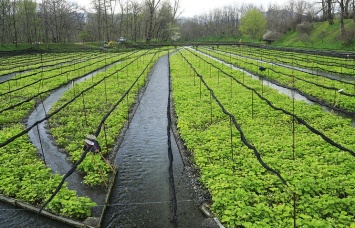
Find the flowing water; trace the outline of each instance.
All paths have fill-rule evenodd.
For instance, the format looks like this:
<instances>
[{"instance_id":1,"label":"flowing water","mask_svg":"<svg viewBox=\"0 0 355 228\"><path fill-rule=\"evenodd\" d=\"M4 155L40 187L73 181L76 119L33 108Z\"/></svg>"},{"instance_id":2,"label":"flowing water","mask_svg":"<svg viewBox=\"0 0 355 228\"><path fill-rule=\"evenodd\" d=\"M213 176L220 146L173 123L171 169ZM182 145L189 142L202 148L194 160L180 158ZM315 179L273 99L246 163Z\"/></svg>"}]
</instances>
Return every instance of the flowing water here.
<instances>
[{"instance_id":1,"label":"flowing water","mask_svg":"<svg viewBox=\"0 0 355 228\"><path fill-rule=\"evenodd\" d=\"M122 143L115 158L115 162L119 170L111 194L109 202L100 227L173 227L172 222L173 216L171 199L173 190L169 181L169 164L167 134L167 105L169 92L168 87L168 57L166 56L159 60L154 70L145 92L126 132ZM177 223L179 227L200 227L206 219L199 208L201 202L198 200L188 174L185 168L175 140L172 136L173 168L173 174L175 186L177 205ZM46 123L42 123L29 132L30 139L38 149L38 153L42 154L42 148L45 161L54 171L64 175L71 167L71 163L65 154L58 150L46 130ZM13 206L9 204L0 203L0 227L69 227L66 224L41 216L36 219L36 214ZM69 188L77 190L79 195L87 195L101 206L106 193L100 189L93 190L82 185L80 176L75 172L67 179ZM43 118L53 105L71 85L58 90L52 94L41 104L34 111L30 116L27 122L28 126ZM93 211L95 217L102 211L100 207ZM82 78L79 82L94 76L92 74Z\"/></svg>"},{"instance_id":2,"label":"flowing water","mask_svg":"<svg viewBox=\"0 0 355 228\"><path fill-rule=\"evenodd\" d=\"M50 167L54 173L57 173L62 175L68 172L72 167L72 163L67 156L67 155L58 149L53 141L46 128L47 121L44 121L31 130L30 130L28 134L31 141L36 147L38 152L45 161L46 165ZM0 227L9 227L13 226L18 227L29 227L34 225L42 228L41 224L45 227L66 227L60 222L41 216L36 220L34 220L36 214L23 209L19 209L11 205L0 202ZM43 119L52 107L54 103L60 99L63 93L70 89L74 85L92 77L98 73L103 71L109 67L116 64L121 64L118 62L96 71L76 80L72 83L60 88L52 93L48 98L43 101L43 104L39 104L36 108L30 115L27 121L27 127L32 125L37 121ZM75 172L66 179L69 188L77 191L78 196L87 196L100 205L92 210L92 216L97 217L101 216L103 207L106 197L106 193L105 189L88 187L82 183L82 178L79 173Z\"/></svg>"},{"instance_id":3,"label":"flowing water","mask_svg":"<svg viewBox=\"0 0 355 228\"><path fill-rule=\"evenodd\" d=\"M171 221L173 217L171 198L172 189L169 183L169 166L167 134L167 106L169 92L168 87L169 80L168 75L168 57L166 56L159 60L134 116L125 135L121 146L117 154L115 161L119 170L107 208L103 220L103 227L173 227ZM205 218L198 208L198 204L195 200L193 188L184 171L183 165L175 140L172 139L172 143L174 172L174 180L176 188L177 209L177 219L179 227L201 227L201 223Z\"/></svg>"},{"instance_id":4,"label":"flowing water","mask_svg":"<svg viewBox=\"0 0 355 228\"><path fill-rule=\"evenodd\" d=\"M352 116L342 112L334 110L325 106L323 106L317 103L310 100L306 97L296 91L280 86L253 74L248 72L243 69L230 64L228 64L222 61L217 58L215 58L202 52L199 52L199 53L212 59L216 61L227 65L231 67L231 69L236 70L242 71L245 75L249 76L256 80L262 80L263 84L271 88L275 89L280 93L284 94L299 101L303 101L307 103L307 104L316 105L320 106L325 112L331 112L343 118L347 118L351 119L351 124L355 129L355 117ZM307 71L306 69L303 69L286 65L278 64L273 64L275 65L279 65L285 67L292 68L300 70ZM327 74L326 76L330 78L339 79L340 81L341 76ZM323 74L318 74L318 76L323 76ZM352 81L355 78L351 78ZM192 50L191 47L190 50ZM234 55L237 56L239 55ZM263 61L258 61L261 62Z\"/></svg>"}]
</instances>

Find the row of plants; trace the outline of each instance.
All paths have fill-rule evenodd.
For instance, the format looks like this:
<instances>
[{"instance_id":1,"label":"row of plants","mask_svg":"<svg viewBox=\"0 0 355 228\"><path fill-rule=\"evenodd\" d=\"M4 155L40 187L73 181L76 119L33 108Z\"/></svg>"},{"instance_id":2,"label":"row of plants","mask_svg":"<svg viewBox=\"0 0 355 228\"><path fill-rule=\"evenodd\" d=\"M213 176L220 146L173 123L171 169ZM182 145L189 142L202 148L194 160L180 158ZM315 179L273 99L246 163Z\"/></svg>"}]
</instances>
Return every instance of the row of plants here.
<instances>
[{"instance_id":1,"label":"row of plants","mask_svg":"<svg viewBox=\"0 0 355 228\"><path fill-rule=\"evenodd\" d=\"M71 56L62 57L62 59L54 59L49 60L45 63L43 63L43 60L37 61L32 65L30 61L24 65L12 67L11 69L6 70L2 71L2 76L7 76L12 74L14 75L10 78L14 81L33 76L39 73L43 73L48 72L65 67L67 65L74 65L78 63L100 57L105 55L104 53L92 52L93 53L77 54L75 56L69 55ZM3 83L5 82L0 82Z\"/></svg>"},{"instance_id":2,"label":"row of plants","mask_svg":"<svg viewBox=\"0 0 355 228\"><path fill-rule=\"evenodd\" d=\"M254 86L253 89L262 97L267 100L272 104L277 106L290 113L295 113L304 120L308 123L313 124L313 121L322 121L320 122L314 122L317 124L322 124L325 128L325 133L328 134L326 124L322 122L325 117L318 119L314 119L309 117L309 112L304 112L302 108L297 114L294 108L294 102L284 102L278 98L279 99L272 99L272 97L269 98L269 94L270 88L262 83L256 81L249 76L246 76L243 71L239 70L232 70L231 72L229 67L225 67L225 64L220 63L216 64L216 62L210 59L211 57L200 55L190 52L192 58L196 58L195 61L198 61L200 67L201 65L201 60L204 64L203 69L208 72L209 76L214 75L211 69L215 70L214 74L218 76L217 81L219 80L221 72L225 74L230 78L231 82L243 84L243 83L247 84L247 79L250 80L255 81L258 86ZM351 126L353 121L349 118L344 119L343 117L337 115L330 111L330 116L335 118L329 121L339 124L336 120L340 117L350 128L348 129L353 129ZM292 93L290 95L286 95L279 93L280 96L286 97L288 101L293 98ZM341 141L337 133L328 132L332 135L337 139L333 141ZM318 107L316 108L322 111L319 113L324 113L324 109L316 105L312 105L309 107ZM233 75L236 71L238 73L238 77L233 77ZM301 102L308 106L309 103L305 103L303 99L299 102ZM207 64L210 65L210 68L206 68ZM232 85L230 88L232 89Z\"/></svg>"},{"instance_id":3,"label":"row of plants","mask_svg":"<svg viewBox=\"0 0 355 228\"><path fill-rule=\"evenodd\" d=\"M355 104L354 99L355 89L355 85L340 81L334 80L316 75L287 68L283 66L276 66L272 64L265 63L261 63L256 60L242 58L234 56L230 56L223 52L213 51L205 49L199 50L203 52L238 67L246 70L254 74L275 82L289 88L296 89L303 93L316 98L320 101L328 104L333 107L338 107L350 113L355 113ZM260 71L260 65L268 70ZM342 93L337 92L342 89Z\"/></svg>"},{"instance_id":4,"label":"row of plants","mask_svg":"<svg viewBox=\"0 0 355 228\"><path fill-rule=\"evenodd\" d=\"M249 89L227 76L231 75L250 88L260 91L262 85L257 81L245 76L242 72L229 70L225 73L215 68L206 68L194 54L186 50L171 57L171 68L174 104L178 120L178 130L188 150L192 152L196 165L200 168L201 180L211 193L213 202L211 209L226 227L290 227L296 225L300 227L345 227L354 226L355 211L353 207L355 191L354 166L354 157L332 146L319 136L309 131L304 125L293 121L292 117L273 109ZM354 129L350 126L350 121L323 111L320 107L293 100L268 87L264 87L264 94L275 105L289 110L294 105L294 113L300 116L314 127L345 147L355 150ZM214 100L211 93L185 60L182 55L189 61L227 111L233 114L243 132L238 131ZM257 149L266 165L278 171L287 184L283 184L277 176L263 168L253 151L247 147L241 138L247 141ZM223 70L223 64L216 61L214 65Z\"/></svg>"},{"instance_id":5,"label":"row of plants","mask_svg":"<svg viewBox=\"0 0 355 228\"><path fill-rule=\"evenodd\" d=\"M107 59L106 54L101 54L98 53L89 55L85 56L82 56L82 60L78 62L74 62L70 61L69 64L60 64L50 67L38 69L31 71L27 71L20 74L16 74L16 75L0 83L2 87L2 95L6 92L11 92L11 90L15 90L26 86L27 85L37 81L40 79L45 80L54 76L59 76L65 73L71 72L71 71L79 69L84 69L85 65L89 66L105 60ZM108 56L111 57L113 56Z\"/></svg>"},{"instance_id":6,"label":"row of plants","mask_svg":"<svg viewBox=\"0 0 355 228\"><path fill-rule=\"evenodd\" d=\"M87 53L83 54L74 54L70 55L66 54L54 54L22 55L17 56L8 58L0 58L0 66L1 74L0 76L4 76L16 72L20 72L33 70L41 68L45 68L55 66L55 65L66 64L73 62L82 60L84 58L88 57L93 53Z\"/></svg>"},{"instance_id":7,"label":"row of plants","mask_svg":"<svg viewBox=\"0 0 355 228\"><path fill-rule=\"evenodd\" d=\"M0 119L1 123L9 125L10 124L19 122L29 115L30 111L43 101L50 93L51 90L58 88L72 82L75 79L80 78L87 74L95 71L107 65L125 58L133 53L126 53L121 55L114 54L109 56L104 56L102 55L95 59L69 66L64 66L63 68L44 73L40 72L36 75L7 83L1 84L0 89L4 101L0 105L0 109L5 111L1 112ZM12 109L8 109L10 106L22 104ZM11 89L9 94L8 92L9 88Z\"/></svg>"},{"instance_id":8,"label":"row of plants","mask_svg":"<svg viewBox=\"0 0 355 228\"><path fill-rule=\"evenodd\" d=\"M0 177L1 181L0 190L1 194L29 203L35 206L41 206L52 193L62 179L60 175L52 173L50 169L43 164L37 157L37 150L29 141L28 136L23 136L3 147L0 147ZM87 197L78 197L75 191L67 189L66 183L61 189L58 195L48 204L48 208L54 212L62 215L79 219L87 217L91 215L91 208L97 204ZM17 132L24 130L24 126L18 124L8 128L0 129L0 141L3 141Z\"/></svg>"},{"instance_id":9,"label":"row of plants","mask_svg":"<svg viewBox=\"0 0 355 228\"><path fill-rule=\"evenodd\" d=\"M29 141L28 137L22 136L13 140L13 137L24 131L25 127L20 123L34 107L34 103L26 102L10 114L6 111L1 113L0 143L9 142L5 145L0 147L0 166L2 183L0 189L0 193L32 204L36 206L41 206L51 195L60 182L62 177L51 170L38 158L36 149ZM103 116L112 105L122 91L127 88L132 81L131 79L137 77L128 75L134 71L120 71L110 77L116 79L109 81L107 76L104 83L98 85L99 93L90 93L84 94L77 100L82 101L87 98L87 108L80 110L89 113L93 110L93 114L88 114L84 120L74 112L71 116L67 116L69 120L65 120L61 113L69 114L64 111L58 112L58 119L52 120L57 115L53 115L49 122L49 126L56 126L59 128L53 128L54 135L59 134L58 140L60 144L65 141L61 138L65 138L71 140L67 148L70 152L70 146L76 146L76 151L71 154L73 161L78 160L82 153L83 137L91 131L95 129ZM87 197L78 197L75 191L70 190L65 185L47 206L46 208L56 213L73 218L85 218L91 215L91 209L97 204ZM126 119L128 110L134 99L136 91L132 91L128 97L127 103L123 102L119 109L110 116L105 124L105 134L102 133L99 137L100 143L105 142L103 148L105 153L111 148L118 133L119 126L123 124ZM91 80L87 80L81 85L76 86L68 93L67 98L76 94L80 93L80 88L84 88L104 78L109 72L119 68L126 69L125 66L130 64L129 61L135 62L129 66L138 70L141 65L146 63L149 57L144 56L144 50L139 53L131 52L119 57L135 56L135 60L127 58L119 64L117 64L112 67L107 67L106 72L93 76ZM91 174L85 180L89 185L100 179L98 182L102 183L103 178L106 182L108 178L98 174L98 171L107 173L110 171L107 164L99 154L93 154L80 165L80 170ZM100 61L107 65L118 60L118 55L111 55L110 59L106 58ZM87 63L86 69L92 66L95 69L103 67L102 63L98 62L96 67L94 63ZM16 120L14 115L22 109L27 109ZM102 101L103 87L107 93L105 97L111 102ZM86 74L82 69L80 72L72 71L73 75ZM48 81L42 85L50 88L55 88ZM100 107L93 106L94 99L100 102ZM83 121L89 125L79 128L78 123L83 123ZM61 128L60 124L63 124L68 128L61 133ZM54 110L64 103L60 102L51 110ZM114 80L115 89L110 88ZM69 129L73 130L70 134L65 131ZM69 109L75 108L78 104L69 107ZM144 85L140 80L139 86ZM77 145L74 145L73 141L77 141ZM81 129L80 135L77 129ZM74 118L76 122L71 122ZM76 140L80 137L82 140ZM77 134L77 138L73 137Z\"/></svg>"},{"instance_id":10,"label":"row of plants","mask_svg":"<svg viewBox=\"0 0 355 228\"><path fill-rule=\"evenodd\" d=\"M354 66L355 60L348 57L344 58L328 56L302 53L273 50L269 49L257 48L242 46L238 47L232 46L230 47L222 46L218 49L243 56L245 57L258 59L264 61L270 61L274 63L278 63L310 69L317 71L326 71L331 72L334 74L338 74L350 76L355 76Z\"/></svg>"},{"instance_id":11,"label":"row of plants","mask_svg":"<svg viewBox=\"0 0 355 228\"><path fill-rule=\"evenodd\" d=\"M56 142L59 147L65 148L65 151L70 155L70 159L74 162L78 160L83 152L83 142L85 135L94 133L102 118L114 105L118 101L124 97L122 101L106 121L103 131L98 137L98 141L101 143L102 155L107 158L113 147L117 136L127 119L130 108L134 102L139 90L144 86L147 74L157 59L163 52L159 51L157 54L155 50L148 54L137 58L126 65L126 63L111 67L104 72L98 74L91 80L87 80L65 93L59 101L53 106L52 110L56 110L72 99L83 91L93 86L90 90L81 94L79 98L62 110L49 121L51 134L55 137ZM90 153L79 166L78 168L84 175L84 183L93 186L107 184L109 175L112 171L109 166L100 154L94 154ZM135 82L134 88L125 96L126 91L131 87ZM139 79L135 84L137 77Z\"/></svg>"}]
</instances>

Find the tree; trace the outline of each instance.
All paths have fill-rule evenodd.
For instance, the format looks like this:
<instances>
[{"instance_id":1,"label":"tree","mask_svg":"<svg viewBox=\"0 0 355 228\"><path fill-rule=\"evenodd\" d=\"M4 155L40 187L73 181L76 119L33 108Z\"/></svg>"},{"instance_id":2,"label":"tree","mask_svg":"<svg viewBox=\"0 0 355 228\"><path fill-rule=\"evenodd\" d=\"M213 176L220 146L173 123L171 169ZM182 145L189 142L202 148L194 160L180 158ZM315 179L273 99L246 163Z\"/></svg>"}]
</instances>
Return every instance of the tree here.
<instances>
[{"instance_id":1,"label":"tree","mask_svg":"<svg viewBox=\"0 0 355 228\"><path fill-rule=\"evenodd\" d=\"M340 24L341 36L344 37L345 37L346 33L344 23L345 8L345 4L344 0L340 0L340 1L338 0L338 1L340 8Z\"/></svg>"},{"instance_id":2,"label":"tree","mask_svg":"<svg viewBox=\"0 0 355 228\"><path fill-rule=\"evenodd\" d=\"M263 13L256 9L252 9L245 12L240 21L240 29L242 34L253 39L261 39L266 30L267 21Z\"/></svg>"},{"instance_id":3,"label":"tree","mask_svg":"<svg viewBox=\"0 0 355 228\"><path fill-rule=\"evenodd\" d=\"M161 0L145 0L145 3L148 11L148 15L147 24L148 24L146 32L146 42L149 43L150 43L153 36L154 28L154 17L157 9Z\"/></svg>"},{"instance_id":4,"label":"tree","mask_svg":"<svg viewBox=\"0 0 355 228\"><path fill-rule=\"evenodd\" d=\"M333 25L334 23L332 9L333 9L332 4L332 0L327 0L327 6L328 14L327 12L328 20L329 25Z\"/></svg>"}]
</instances>

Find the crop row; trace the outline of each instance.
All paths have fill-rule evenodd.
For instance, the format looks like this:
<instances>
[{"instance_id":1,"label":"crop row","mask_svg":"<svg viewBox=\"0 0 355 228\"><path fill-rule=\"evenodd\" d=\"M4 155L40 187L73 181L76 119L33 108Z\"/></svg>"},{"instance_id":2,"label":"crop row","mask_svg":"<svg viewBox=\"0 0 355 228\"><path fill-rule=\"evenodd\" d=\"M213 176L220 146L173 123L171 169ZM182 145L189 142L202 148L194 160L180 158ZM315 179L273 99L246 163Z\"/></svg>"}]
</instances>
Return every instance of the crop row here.
<instances>
[{"instance_id":1,"label":"crop row","mask_svg":"<svg viewBox=\"0 0 355 228\"><path fill-rule=\"evenodd\" d=\"M312 227L348 226L353 223L355 217L354 204L355 187L353 158L349 153L341 151L283 112L273 109L263 100L259 99L255 92L240 84L227 75L231 75L241 83L243 79L246 86L261 92L261 83L244 75L241 71L221 71L223 64L215 61L212 68L205 67L203 62L188 51L182 51L182 55L174 55L171 60L174 103L178 119L178 129L188 149L193 153L194 159L201 172L201 179L212 195L213 203L211 208L217 217L228 227L235 227L241 225L247 227L290 227L294 225ZM346 120L328 113L324 113L321 108L293 100L268 87L264 87L264 92L274 105L285 109L292 110L315 128L322 132L335 141L354 151L355 142L353 138L354 130ZM287 184L283 184L279 177L270 172L262 166L252 150L244 144L245 139L259 151L262 161L269 167L278 171ZM211 91L228 112L234 116L243 131L238 131L213 99ZM189 62L197 71L192 70ZM243 135L244 140L240 140Z\"/></svg>"},{"instance_id":2,"label":"crop row","mask_svg":"<svg viewBox=\"0 0 355 228\"><path fill-rule=\"evenodd\" d=\"M327 56L321 55L315 55L303 53L291 52L275 50L258 48L248 47L241 46L240 48L234 47L223 47L223 45L220 49L225 51L245 57L257 59L264 61L270 61L274 63L278 63L301 67L315 71L321 71L330 72L333 74L337 74L351 76L355 77L354 64L354 59L334 57Z\"/></svg>"},{"instance_id":3,"label":"crop row","mask_svg":"<svg viewBox=\"0 0 355 228\"><path fill-rule=\"evenodd\" d=\"M66 147L74 162L82 154L83 138L86 133L92 132L107 110L111 108L123 91L127 90L134 79L138 77L138 71L145 67L152 66L147 62L152 61L151 54L147 57L141 56L144 52L139 53L133 52L119 56L113 55L108 58L94 64L87 62L85 66L86 70L74 71L66 75L64 73L63 78L72 77L70 78L81 77L86 73L102 67L116 61L124 56L135 55L134 59L123 59L121 64L112 65L112 67L107 67L106 72L95 75L91 79L77 85L64 96L64 100L70 98L79 102L69 105L70 101L66 103L67 108L60 111L63 99L52 110L57 110L57 114L50 113L49 126L54 128L51 131L55 136L60 146ZM36 148L28 141L22 121L40 100L23 103L15 109L1 112L0 143L0 169L2 184L0 188L0 193L28 202L36 206L42 205L50 196L61 180L61 176L55 174L38 159ZM86 197L78 197L75 191L69 190L65 185L46 207L52 211L69 217L80 218L90 216L92 207L96 205L92 200ZM104 127L104 134L98 136L105 153L111 149L120 127L126 119L128 110L135 97L136 91L132 90L127 97L127 102L123 102L117 110L108 119ZM107 163L103 161L101 156L97 154L86 158L79 168L85 173L94 172L86 179L86 183L93 184L99 177L101 184L103 180L107 181L107 176L97 175L99 168L103 174L108 172ZM47 89L49 95L50 89L55 89L61 86L60 84L53 85L47 80L40 88L36 88L27 94L34 94ZM69 139L77 142L76 151L71 150L72 143L64 144ZM21 90L17 95L23 100L26 93ZM92 86L94 87L87 93L83 93L82 89ZM69 134L65 132L72 129L75 124L75 131ZM144 84L140 78L137 89ZM13 119L18 112L22 112L17 119ZM81 108L86 99L86 108ZM78 113L86 115L83 119ZM78 108L77 112L69 112ZM63 123L67 128L63 130ZM114 75L107 76L115 71ZM75 94L80 96L74 99ZM68 82L65 80L64 86ZM73 119L78 122L73 123ZM96 162L92 162L94 157ZM41 99L45 98L44 94Z\"/></svg>"},{"instance_id":4,"label":"crop row","mask_svg":"<svg viewBox=\"0 0 355 228\"><path fill-rule=\"evenodd\" d=\"M1 110L7 110L1 112L0 119L1 123L5 124L16 123L23 120L35 106L39 104L51 91L72 82L74 80L101 68L114 61L118 61L128 56L128 54L121 55L112 55L109 61L104 57L98 58L72 66L66 66L60 69L53 71L43 73L39 72L39 73L30 77L23 78L14 81L8 80L8 83L4 83L0 85L1 96L4 97L4 102L0 104ZM10 108L14 106L17 107Z\"/></svg>"},{"instance_id":5,"label":"crop row","mask_svg":"<svg viewBox=\"0 0 355 228\"><path fill-rule=\"evenodd\" d=\"M328 104L328 107L341 109L348 113L355 113L355 106L354 98L355 90L355 85L353 84L335 80L291 69L281 66L277 66L266 63L261 63L256 60L242 58L233 56L234 57L229 56L225 53L221 52L211 51L205 49L201 50L205 53L232 64L247 71L277 83L285 87L298 90L301 94L305 94L312 98L316 98L319 102ZM260 65L268 70L260 72ZM337 92L341 89L341 93Z\"/></svg>"},{"instance_id":6,"label":"crop row","mask_svg":"<svg viewBox=\"0 0 355 228\"><path fill-rule=\"evenodd\" d=\"M27 55L24 56L22 55L10 58L6 58L6 60L2 60L2 66L0 65L1 74L0 77L8 74L15 73L21 73L21 72L51 67L59 65L68 64L80 61L84 60L83 59L91 57L94 53L83 53L79 54L70 54L72 55L64 54L49 54ZM100 53L96 53L95 55L97 55Z\"/></svg>"},{"instance_id":7,"label":"crop row","mask_svg":"<svg viewBox=\"0 0 355 228\"><path fill-rule=\"evenodd\" d=\"M143 61L136 60L125 66L117 65L110 68L105 72L95 75L95 80L88 80L80 84L69 91L54 105L53 110L56 110L72 99L76 95L81 94L81 97L77 99L69 105L54 117L50 119L50 132L54 136L59 147L65 148L65 151L70 155L73 162L77 161L80 157L83 151L83 141L86 134L94 134L95 130L99 124L102 118L122 96L125 98L110 116L105 123L104 133L98 137L98 141L102 143L102 153L107 157L112 149L117 136L128 117L129 110L133 103L139 90L145 83L145 77L140 75L147 74L158 56L155 52L142 57ZM97 153L96 155L87 157L78 168L85 174L84 183L91 185L102 185L107 182L110 167ZM130 92L127 96L122 95L127 91L138 78L140 79L136 82L135 91ZM81 93L90 87L93 87L85 93Z\"/></svg>"}]
</instances>

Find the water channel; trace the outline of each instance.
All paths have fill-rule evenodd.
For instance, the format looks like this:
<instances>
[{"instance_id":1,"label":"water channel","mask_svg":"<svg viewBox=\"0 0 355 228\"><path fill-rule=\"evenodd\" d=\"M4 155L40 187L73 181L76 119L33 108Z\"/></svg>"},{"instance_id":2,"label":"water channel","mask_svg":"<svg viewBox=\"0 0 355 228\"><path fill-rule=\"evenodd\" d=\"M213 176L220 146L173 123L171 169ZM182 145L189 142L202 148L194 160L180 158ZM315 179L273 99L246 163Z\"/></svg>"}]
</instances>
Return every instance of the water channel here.
<instances>
[{"instance_id":1,"label":"water channel","mask_svg":"<svg viewBox=\"0 0 355 228\"><path fill-rule=\"evenodd\" d=\"M125 134L121 145L118 150L115 162L119 169L101 225L103 227L173 227L172 222L173 217L172 206L172 190L170 185L168 168L169 164L167 138L167 105L169 92L168 87L168 57L164 56L157 63L145 92L141 100L134 116ZM206 220L199 208L201 202L195 192L194 187L186 170L176 141L172 137L173 165L173 173L177 204L177 223L179 227L201 227ZM0 227L70 227L70 226L55 220L42 216L36 217L35 213L16 207L10 204L0 203ZM67 158L53 143L51 137L47 134L46 123L43 123L29 133L29 137L41 153L41 142L46 162L56 173L64 174L69 170L72 164ZM77 190L78 195L87 195L101 205L105 197L105 191L98 189L93 190L82 185L80 175L75 173L67 179L69 188ZM72 84L58 90L52 94L41 104L36 109L30 116L27 124L30 125L36 121L43 118L53 105L66 90L70 89ZM265 85L269 86L298 100L303 100L309 103L313 103L301 95L267 81L264 81ZM77 83L92 77L96 72L75 81ZM94 209L93 215L97 217L102 209ZM260 77L245 73L256 79Z\"/></svg>"},{"instance_id":2,"label":"water channel","mask_svg":"<svg viewBox=\"0 0 355 228\"><path fill-rule=\"evenodd\" d=\"M167 137L167 105L169 92L168 87L169 80L168 75L168 56L164 56L158 61L151 78L128 128L115 158L115 162L119 170L111 194L109 202L100 227L173 227L171 221L173 217L171 200L173 192L170 185L168 168L169 164ZM179 227L202 227L202 224L207 224L206 217L199 208L203 200L199 199L194 190L196 186L192 184L189 173L184 165L175 139L172 136L173 166L173 175L175 182L175 188L177 204L177 223ZM55 172L62 174L66 173L72 166L66 155L56 147L46 129L46 123L43 122L29 132L29 137L36 147L39 153L43 153L46 163ZM70 227L66 224L43 216L36 217L36 213L21 209L10 204L0 203L0 227ZM81 183L82 179L78 173L74 173L67 180L69 189L75 189L80 196L88 196L99 205L103 205L106 194L105 190L86 187ZM53 93L29 116L27 124L28 126L45 116L52 106L73 84L70 84L66 87L62 87ZM102 206L93 210L93 216L98 216L102 211ZM74 84L92 77L96 72L77 80ZM209 219L209 226L203 227L219 227Z\"/></svg>"},{"instance_id":3,"label":"water channel","mask_svg":"<svg viewBox=\"0 0 355 228\"><path fill-rule=\"evenodd\" d=\"M59 149L55 144L52 137L48 133L46 125L48 121L44 121L31 130L30 130L28 134L31 141L36 147L38 152L45 161L47 166L51 168L53 172L63 175L69 171L72 167L72 163L64 152ZM24 210L8 204L0 203L0 227L9 227L13 226L18 227L28 227L32 226L39 227L63 227L70 226L44 216L40 216L36 219L36 213ZM43 119L50 110L56 101L60 99L63 93L70 89L76 84L86 80L94 76L98 73L104 71L108 68L115 65L120 64L120 62L116 62L92 73L88 74L81 78L71 82L66 86L62 87L55 91L39 105L36 108L30 115L27 121L27 127L32 125L37 121ZM79 173L75 172L66 179L69 189L76 190L78 196L87 196L101 206L95 207L92 211L92 217L98 217L101 215L106 197L106 191L101 188L94 188L86 186L82 182L82 178Z\"/></svg>"},{"instance_id":4,"label":"water channel","mask_svg":"<svg viewBox=\"0 0 355 228\"><path fill-rule=\"evenodd\" d=\"M169 81L168 74L168 57L164 56L157 63L145 92L126 133L115 160L119 170L109 201L109 205L106 210L103 220L103 227L173 227L171 221L173 217L171 198L172 189L169 183L169 174L168 169L169 165L167 135L167 106L169 92L168 85ZM172 137L173 165L174 177L176 189L177 208L177 223L179 227L200 227L205 218L199 209L199 203L196 198L193 187L184 169L180 154L175 140Z\"/></svg>"},{"instance_id":5,"label":"water channel","mask_svg":"<svg viewBox=\"0 0 355 228\"><path fill-rule=\"evenodd\" d=\"M202 52L198 51L201 55L203 55L212 59L214 59L213 60L231 67L231 69L236 70L242 71L244 74L256 80L262 81L263 85L265 85L276 90L280 93L287 95L289 97L299 101L303 101L311 105L317 105L322 108L325 112L331 112L343 118L346 118L351 119L351 124L355 129L355 117L351 116L347 114L330 108L319 104L310 100L306 97L296 91L278 85L246 71L245 70L234 65L228 64L225 62L217 58L211 56ZM278 65L292 69L305 71L306 72L308 70L287 65L279 64L275 64L267 62L267 63L275 65ZM327 75L327 77L340 80L340 76L335 75L329 76L331 75ZM247 57L236 55L234 55L245 58ZM261 63L264 61L256 60ZM317 75L322 77L322 74ZM197 51L191 48L189 49L192 50Z\"/></svg>"},{"instance_id":6,"label":"water channel","mask_svg":"<svg viewBox=\"0 0 355 228\"><path fill-rule=\"evenodd\" d=\"M353 82L355 81L355 77L347 76L345 75L331 74L328 72L322 71L320 70L308 69L296 66L290 65L289 65L282 63L272 62L256 58L256 57L247 56L243 55L235 54L227 53L233 56L241 58L253 60L258 62L261 63L269 64L273 66L279 66L284 67L290 69L294 69L294 70L319 76L331 79L342 81L344 80L349 82ZM228 54L224 51L221 51L209 48L205 48L211 51L212 50L218 52Z\"/></svg>"}]
</instances>

